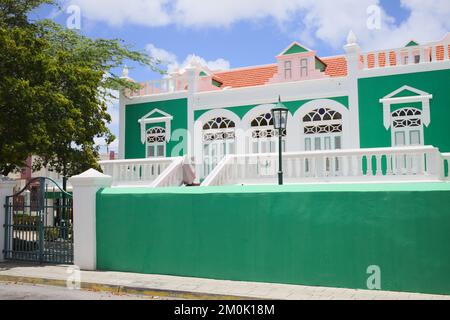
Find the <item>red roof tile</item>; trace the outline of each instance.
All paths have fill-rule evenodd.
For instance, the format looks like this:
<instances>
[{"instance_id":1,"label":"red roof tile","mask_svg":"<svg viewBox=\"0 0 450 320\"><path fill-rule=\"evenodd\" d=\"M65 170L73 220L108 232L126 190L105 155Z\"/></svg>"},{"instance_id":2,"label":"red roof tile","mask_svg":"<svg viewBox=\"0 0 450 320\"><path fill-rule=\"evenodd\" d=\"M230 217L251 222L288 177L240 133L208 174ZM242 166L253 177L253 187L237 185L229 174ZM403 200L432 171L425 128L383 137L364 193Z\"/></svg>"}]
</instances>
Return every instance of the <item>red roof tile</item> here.
<instances>
[{"instance_id":1,"label":"red roof tile","mask_svg":"<svg viewBox=\"0 0 450 320\"><path fill-rule=\"evenodd\" d=\"M248 68L237 69L228 71L215 73L214 76L218 78L223 83L222 87L230 87L235 88L252 86L263 85L267 83L277 72L277 64L272 64L274 65L269 65L260 67Z\"/></svg>"},{"instance_id":2,"label":"red roof tile","mask_svg":"<svg viewBox=\"0 0 450 320\"><path fill-rule=\"evenodd\" d=\"M222 88L227 87L237 88L262 85L266 84L277 72L278 64L273 64L269 65L237 69L221 72L214 73L214 79L222 83ZM347 76L347 63L344 55L339 57L323 58L321 59L327 66L325 74L332 77Z\"/></svg>"}]
</instances>

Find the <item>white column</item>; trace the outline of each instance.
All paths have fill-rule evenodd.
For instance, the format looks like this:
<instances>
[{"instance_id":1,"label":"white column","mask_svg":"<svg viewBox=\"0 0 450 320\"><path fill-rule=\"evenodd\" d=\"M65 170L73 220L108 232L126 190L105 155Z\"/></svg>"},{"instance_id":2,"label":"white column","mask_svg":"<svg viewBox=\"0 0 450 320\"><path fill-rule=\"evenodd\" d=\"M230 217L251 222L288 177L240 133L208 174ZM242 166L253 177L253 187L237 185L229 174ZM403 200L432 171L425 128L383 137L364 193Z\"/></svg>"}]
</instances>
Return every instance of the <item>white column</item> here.
<instances>
[{"instance_id":1,"label":"white column","mask_svg":"<svg viewBox=\"0 0 450 320\"><path fill-rule=\"evenodd\" d=\"M349 127L343 129L344 147L345 148L359 149L360 147L359 109L358 81L360 70L360 48L356 42L356 37L352 31L348 35L347 43L344 47L346 54L346 58L348 66L349 94Z\"/></svg>"},{"instance_id":2,"label":"white column","mask_svg":"<svg viewBox=\"0 0 450 320\"><path fill-rule=\"evenodd\" d=\"M187 126L188 130L187 145L187 157L190 162L194 156L194 144L199 142L194 141L194 115L195 99L195 95L197 91L197 82L198 82L197 78L198 72L197 68L191 66L186 69L187 78L188 84L188 91L187 104L188 102L187 111Z\"/></svg>"},{"instance_id":3,"label":"white column","mask_svg":"<svg viewBox=\"0 0 450 320\"><path fill-rule=\"evenodd\" d=\"M73 201L74 223L74 263L83 270L96 270L96 193L102 188L112 187L112 177L103 174L93 169L91 169L81 174L70 178L69 181L73 187Z\"/></svg>"},{"instance_id":4,"label":"white column","mask_svg":"<svg viewBox=\"0 0 450 320\"><path fill-rule=\"evenodd\" d=\"M0 177L0 262L4 261L4 256L3 252L5 244L4 239L5 241L5 229L4 225L6 221L5 220L5 215L6 217L5 211L6 197L8 196L12 196L14 191L14 186L16 185L16 181L6 180L2 180Z\"/></svg>"}]
</instances>

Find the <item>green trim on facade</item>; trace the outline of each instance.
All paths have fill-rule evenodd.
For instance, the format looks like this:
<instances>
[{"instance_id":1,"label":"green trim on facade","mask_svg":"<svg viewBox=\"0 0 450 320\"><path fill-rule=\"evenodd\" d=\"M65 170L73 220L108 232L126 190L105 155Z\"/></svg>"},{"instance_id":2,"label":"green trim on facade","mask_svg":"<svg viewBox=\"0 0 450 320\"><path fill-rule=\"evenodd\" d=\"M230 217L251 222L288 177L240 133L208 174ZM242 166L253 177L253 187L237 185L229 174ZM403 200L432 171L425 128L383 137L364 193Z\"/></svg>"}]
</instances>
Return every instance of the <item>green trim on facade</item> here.
<instances>
[{"instance_id":1,"label":"green trim on facade","mask_svg":"<svg viewBox=\"0 0 450 320\"><path fill-rule=\"evenodd\" d=\"M290 48L285 51L282 55L296 54L299 53L310 52L307 49L297 44L293 44Z\"/></svg>"},{"instance_id":2,"label":"green trim on facade","mask_svg":"<svg viewBox=\"0 0 450 320\"><path fill-rule=\"evenodd\" d=\"M222 108L231 111L237 115L241 120L249 112L254 108L263 104L255 104L251 105L247 105ZM291 114L294 114L300 107L309 102L318 99L309 99L307 100L303 100L283 102L283 103L289 110ZM348 101L348 96L342 97L335 97L327 98L325 99L333 100L342 104L347 108L349 104ZM204 114L209 111L215 109L207 109L205 110L198 110L194 112L194 117L196 121ZM277 104L278 102L276 99L276 101L265 103L268 104Z\"/></svg>"},{"instance_id":3,"label":"green trim on facade","mask_svg":"<svg viewBox=\"0 0 450 320\"><path fill-rule=\"evenodd\" d=\"M444 294L450 294L450 253L448 249L450 218L450 183L413 184L392 184L269 186L203 188L133 189L104 189L97 194L97 265L99 270L107 270L220 279L367 289L368 267L375 265L381 268L381 289L386 290Z\"/></svg>"},{"instance_id":4,"label":"green trim on facade","mask_svg":"<svg viewBox=\"0 0 450 320\"><path fill-rule=\"evenodd\" d=\"M138 120L154 109L158 109L173 116L173 120L171 122L171 140L166 147L166 157L186 155L187 143L186 139L176 134L177 129L183 129L184 135L186 134L187 126L187 99L178 99L176 100L171 100L145 103L139 104L127 105L125 109L125 159L136 159L145 158L146 154L145 149L146 145L141 143L141 128ZM147 129L154 127L166 127L164 122L159 123L153 123L146 126ZM176 155L172 155L172 152L177 145L179 147L180 142L181 144L181 153ZM159 116L158 114L154 114L151 118Z\"/></svg>"},{"instance_id":5,"label":"green trim on facade","mask_svg":"<svg viewBox=\"0 0 450 320\"><path fill-rule=\"evenodd\" d=\"M407 47L418 46L419 44L418 43L414 41L410 41L405 47Z\"/></svg>"},{"instance_id":6,"label":"green trim on facade","mask_svg":"<svg viewBox=\"0 0 450 320\"><path fill-rule=\"evenodd\" d=\"M212 80L212 84L217 87L221 87L222 85L223 84L218 81L213 79Z\"/></svg>"},{"instance_id":7,"label":"green trim on facade","mask_svg":"<svg viewBox=\"0 0 450 320\"><path fill-rule=\"evenodd\" d=\"M424 145L432 145L439 148L441 152L450 152L450 128L449 124L450 114L450 94L449 90L450 74L450 70L441 70L439 71L434 71L368 78L358 80L359 92L359 104L360 134L361 148L391 147L391 129L386 130L384 126L383 115L383 105L379 100L405 85L430 93L434 96L430 101L430 106L431 122L428 127L424 125ZM392 111L402 106L421 107L421 104L413 103L397 105L392 106ZM415 96L416 94L410 93Z\"/></svg>"},{"instance_id":8,"label":"green trim on facade","mask_svg":"<svg viewBox=\"0 0 450 320\"><path fill-rule=\"evenodd\" d=\"M326 68L326 65L316 57L315 62L315 67L316 69L322 71L320 72L324 72Z\"/></svg>"}]
</instances>

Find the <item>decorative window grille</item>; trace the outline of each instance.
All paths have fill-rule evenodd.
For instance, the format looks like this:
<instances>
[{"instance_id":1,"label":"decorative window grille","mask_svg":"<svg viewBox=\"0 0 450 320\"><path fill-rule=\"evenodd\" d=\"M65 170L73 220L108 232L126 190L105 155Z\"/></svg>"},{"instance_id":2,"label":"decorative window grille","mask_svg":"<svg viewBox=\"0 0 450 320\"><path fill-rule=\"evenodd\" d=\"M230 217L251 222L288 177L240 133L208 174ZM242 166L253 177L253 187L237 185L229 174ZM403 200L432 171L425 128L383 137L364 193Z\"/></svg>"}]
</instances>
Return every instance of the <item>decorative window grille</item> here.
<instances>
[{"instance_id":1,"label":"decorative window grille","mask_svg":"<svg viewBox=\"0 0 450 320\"><path fill-rule=\"evenodd\" d=\"M274 129L274 123L272 113L268 112L260 115L254 119L251 123L252 132L252 140L251 144L253 153L267 153L276 152L276 148L278 143L279 131ZM287 134L287 130L283 128L282 133L283 140L282 145L283 150L285 150L285 138Z\"/></svg>"},{"instance_id":2,"label":"decorative window grille","mask_svg":"<svg viewBox=\"0 0 450 320\"><path fill-rule=\"evenodd\" d=\"M392 145L395 146L420 145L424 144L422 112L421 110L414 108L403 108L393 112L391 115L392 117Z\"/></svg>"},{"instance_id":3,"label":"decorative window grille","mask_svg":"<svg viewBox=\"0 0 450 320\"><path fill-rule=\"evenodd\" d=\"M147 144L147 157L165 157L166 149L166 130L161 127L154 127L147 130L147 140L146 138Z\"/></svg>"}]
</instances>

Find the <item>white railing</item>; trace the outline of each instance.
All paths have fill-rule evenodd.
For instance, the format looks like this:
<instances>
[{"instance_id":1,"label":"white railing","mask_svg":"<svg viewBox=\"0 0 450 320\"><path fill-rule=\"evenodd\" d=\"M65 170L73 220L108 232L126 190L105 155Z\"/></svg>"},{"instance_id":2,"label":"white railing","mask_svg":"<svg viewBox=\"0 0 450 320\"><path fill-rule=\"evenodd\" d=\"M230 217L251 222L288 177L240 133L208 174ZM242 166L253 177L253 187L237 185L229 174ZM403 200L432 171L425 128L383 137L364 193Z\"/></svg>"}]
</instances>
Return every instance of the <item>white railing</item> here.
<instances>
[{"instance_id":1,"label":"white railing","mask_svg":"<svg viewBox=\"0 0 450 320\"><path fill-rule=\"evenodd\" d=\"M449 43L435 43L427 45L407 47L377 51L362 54L362 61L365 69L371 69L391 67L421 63L431 63L449 60ZM416 56L419 56L418 60L416 60Z\"/></svg>"},{"instance_id":2,"label":"white railing","mask_svg":"<svg viewBox=\"0 0 450 320\"><path fill-rule=\"evenodd\" d=\"M450 181L450 153L443 153L442 155L444 163L444 168L447 168L447 171L443 174L445 175L445 179Z\"/></svg>"},{"instance_id":3,"label":"white railing","mask_svg":"<svg viewBox=\"0 0 450 320\"><path fill-rule=\"evenodd\" d=\"M99 162L101 168L104 174L109 175L113 177L113 186L143 186L154 187L156 183L158 186L182 185L182 169L181 172L181 183L179 179L179 167L182 167L183 159L182 157L180 158L169 158L147 159L125 160L119 160L103 161ZM179 165L181 161L181 166Z\"/></svg>"},{"instance_id":4,"label":"white railing","mask_svg":"<svg viewBox=\"0 0 450 320\"><path fill-rule=\"evenodd\" d=\"M290 153L283 154L283 170L286 183L335 182L372 182L421 181L443 181L443 163L441 154L437 148L425 146L421 147L387 148L325 151L312 152ZM251 155L230 155L223 159L204 181L201 186L211 186L245 184L257 184L276 183L278 167L278 154L253 154Z\"/></svg>"},{"instance_id":5,"label":"white railing","mask_svg":"<svg viewBox=\"0 0 450 320\"><path fill-rule=\"evenodd\" d=\"M127 92L128 97L135 97L144 96L163 93L169 93L179 91L176 84L176 80L171 78L166 79L148 81L140 84L141 88L135 91L129 90Z\"/></svg>"},{"instance_id":6,"label":"white railing","mask_svg":"<svg viewBox=\"0 0 450 320\"><path fill-rule=\"evenodd\" d=\"M183 156L178 158L174 158L173 162L169 166L152 184L152 187L156 188L161 187L181 186L183 183L184 172L183 169L184 160Z\"/></svg>"}]
</instances>

